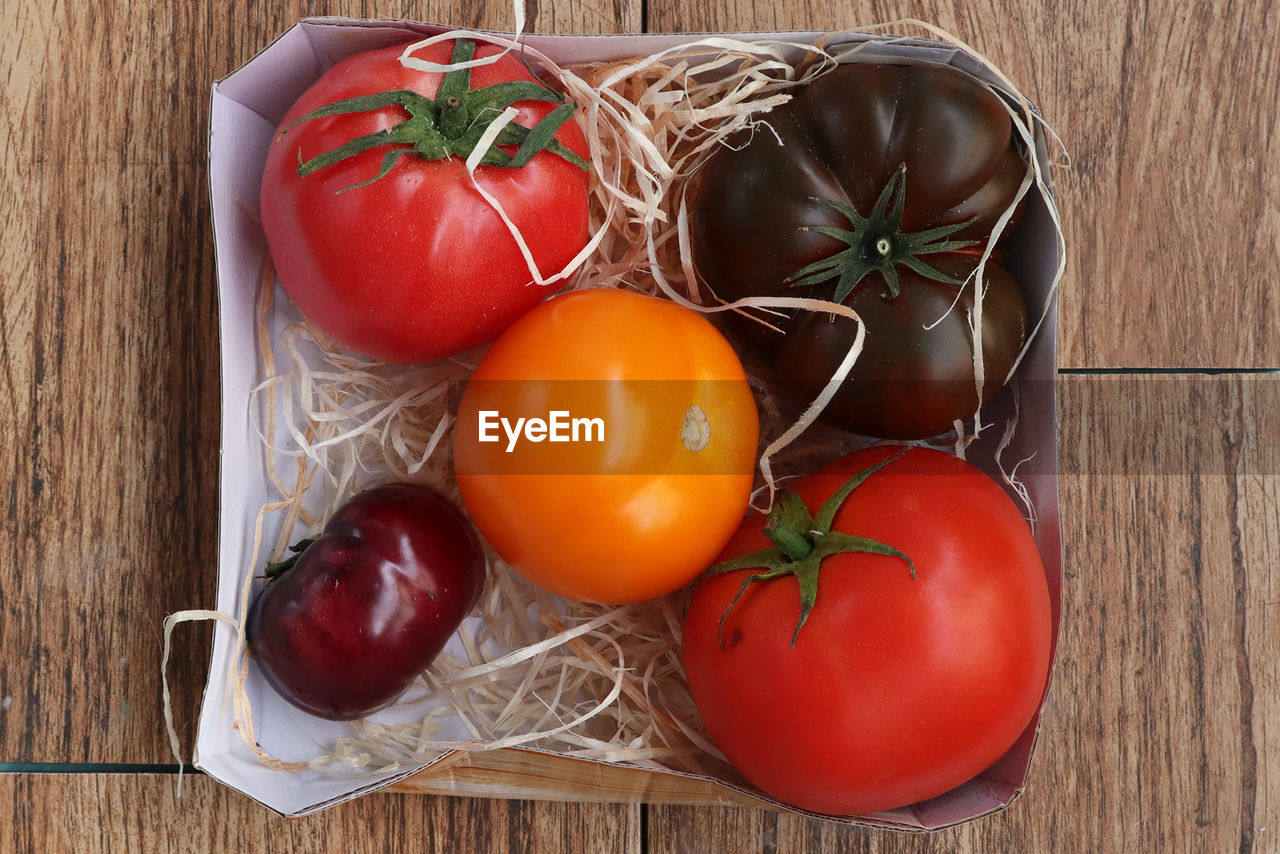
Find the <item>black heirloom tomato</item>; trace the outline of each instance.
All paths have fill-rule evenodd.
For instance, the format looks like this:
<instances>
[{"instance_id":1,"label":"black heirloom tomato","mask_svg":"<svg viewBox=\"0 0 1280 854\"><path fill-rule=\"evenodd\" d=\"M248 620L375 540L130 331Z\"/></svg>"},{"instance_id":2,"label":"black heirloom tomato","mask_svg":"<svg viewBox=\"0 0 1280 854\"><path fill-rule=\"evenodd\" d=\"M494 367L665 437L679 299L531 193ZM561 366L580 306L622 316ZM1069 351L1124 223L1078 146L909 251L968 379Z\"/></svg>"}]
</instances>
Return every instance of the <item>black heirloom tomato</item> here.
<instances>
[{"instance_id":1,"label":"black heirloom tomato","mask_svg":"<svg viewBox=\"0 0 1280 854\"><path fill-rule=\"evenodd\" d=\"M248 643L267 681L287 700L313 715L334 720L352 720L390 706L434 659L480 597L485 577L485 561L477 536L462 514L442 496L423 486L399 483L379 486L357 494L337 510L316 539L299 543L294 557L268 567L269 581L252 605L246 627Z\"/></svg>"},{"instance_id":2,"label":"black heirloom tomato","mask_svg":"<svg viewBox=\"0 0 1280 854\"><path fill-rule=\"evenodd\" d=\"M799 90L792 101L762 116L765 124L740 132L701 169L691 220L695 268L720 299L731 301L746 297L810 297L843 303L858 312L867 329L862 355L823 415L825 420L866 435L898 439L926 438L948 431L955 420L970 417L980 405L974 369L972 273L999 217L1013 204L1027 167L1000 98L961 72L949 68L858 63L840 66ZM726 318L727 333L751 366L783 396L798 404L810 402L834 374L855 339L856 323L824 313L796 310L781 317L762 315L775 329L736 313ZM1026 338L1026 307L1018 286L998 263L999 251L986 263L981 318L984 402L1003 384Z\"/></svg>"}]
</instances>

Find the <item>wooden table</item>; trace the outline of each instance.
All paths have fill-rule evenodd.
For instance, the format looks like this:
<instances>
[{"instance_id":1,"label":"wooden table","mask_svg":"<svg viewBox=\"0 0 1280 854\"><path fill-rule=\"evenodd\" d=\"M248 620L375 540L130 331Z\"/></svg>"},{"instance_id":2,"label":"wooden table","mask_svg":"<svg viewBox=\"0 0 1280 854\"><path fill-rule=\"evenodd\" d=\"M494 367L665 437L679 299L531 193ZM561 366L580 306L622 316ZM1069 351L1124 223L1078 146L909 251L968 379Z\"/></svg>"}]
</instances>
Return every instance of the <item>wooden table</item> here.
<instances>
[{"instance_id":1,"label":"wooden table","mask_svg":"<svg viewBox=\"0 0 1280 854\"><path fill-rule=\"evenodd\" d=\"M159 666L162 616L214 601L219 392L216 292L205 157L210 86L305 14L400 17L510 30L514 13L501 2L135 2L6 4L2 53L4 225L0 249L0 851L602 851L1280 851L1280 376L1280 20L1273 5L1251 0L1221 8L1162 0L1145 3L958 3L567 0L530 5L533 30L547 32L839 29L911 15L938 23L995 60L1041 107L1072 155L1055 173L1071 247L1059 328L1065 600L1059 659L1028 791L1004 813L929 837L870 831L739 809L507 802L378 793L303 820L285 822L201 774L188 778L180 801L161 716ZM180 735L189 750L207 664L209 628L179 628L172 674Z\"/></svg>"}]
</instances>

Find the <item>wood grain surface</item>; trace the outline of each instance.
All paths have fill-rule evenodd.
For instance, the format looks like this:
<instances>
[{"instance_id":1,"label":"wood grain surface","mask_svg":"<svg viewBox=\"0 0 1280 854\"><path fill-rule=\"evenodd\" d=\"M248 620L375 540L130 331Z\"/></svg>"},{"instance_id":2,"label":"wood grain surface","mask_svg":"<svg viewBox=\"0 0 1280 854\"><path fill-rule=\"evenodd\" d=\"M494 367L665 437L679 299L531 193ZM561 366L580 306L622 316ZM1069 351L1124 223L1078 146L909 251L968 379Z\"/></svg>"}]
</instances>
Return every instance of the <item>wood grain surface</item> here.
<instances>
[{"instance_id":1,"label":"wood grain surface","mask_svg":"<svg viewBox=\"0 0 1280 854\"><path fill-rule=\"evenodd\" d=\"M377 793L308 818L285 821L209 778L201 776L185 779L180 796L173 774L57 774L17 773L0 775L0 816L17 819L0 824L0 850L14 854L137 854L141 852L182 852L186 854L224 854L228 852L285 851L295 854L333 854L337 852L385 852L389 854L428 851L475 851L487 854L544 854L557 851L632 854L641 851L641 807L622 805L586 805L416 796Z\"/></svg>"},{"instance_id":2,"label":"wood grain surface","mask_svg":"<svg viewBox=\"0 0 1280 854\"><path fill-rule=\"evenodd\" d=\"M430 850L487 851L1280 851L1280 374L1239 370L1280 366L1280 178L1276 177L1280 96L1280 21L1275 3L1200 4L1099 2L945 3L616 0L527 3L531 27L546 32L837 29L913 16L947 28L999 64L1042 109L1071 156L1054 171L1070 248L1061 302L1062 504L1065 565L1061 649L1028 791L1004 813L930 836L872 832L743 808L529 803L381 794L288 823L200 774L174 799L175 775L141 773L173 762L160 721L160 621L168 612L211 604L215 578L219 397L216 288L205 163L210 86L305 15L407 18L510 30L512 8L479 0L180 3L109 0L98 4L4 4L0 64L0 206L0 509L0 851ZM189 749L208 657L207 628L180 627L171 670L182 743Z\"/></svg>"}]
</instances>

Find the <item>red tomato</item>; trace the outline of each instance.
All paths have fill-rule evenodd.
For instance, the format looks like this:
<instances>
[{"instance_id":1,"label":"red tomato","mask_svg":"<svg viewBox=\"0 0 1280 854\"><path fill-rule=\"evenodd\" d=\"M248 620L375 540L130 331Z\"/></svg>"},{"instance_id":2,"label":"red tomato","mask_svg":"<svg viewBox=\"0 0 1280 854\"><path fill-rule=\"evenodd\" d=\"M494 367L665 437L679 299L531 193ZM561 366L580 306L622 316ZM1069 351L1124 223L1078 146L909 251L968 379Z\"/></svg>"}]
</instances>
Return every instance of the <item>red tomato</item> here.
<instances>
[{"instance_id":1,"label":"red tomato","mask_svg":"<svg viewBox=\"0 0 1280 854\"><path fill-rule=\"evenodd\" d=\"M345 347L388 362L411 363L440 358L489 341L521 314L564 284L563 280L537 285L508 227L472 184L464 164L482 132L508 103L520 112L514 123L530 129L558 108L557 120L570 110L561 97L538 84L515 55L448 76L406 68L400 61L403 45L353 55L324 74L288 111L268 153L260 200L264 230L280 280L304 314ZM476 181L496 198L523 236L543 277L556 275L587 243L589 172L586 141L579 126L571 119L558 127L552 143L521 167L482 164L509 161L527 134L511 124L475 171ZM430 45L413 54L416 58L442 63L466 54L451 52L471 41ZM364 98L335 113L303 118L351 98ZM486 44L474 52L479 58L499 51ZM387 135L365 144L359 140L386 130ZM351 153L344 160L328 152Z\"/></svg>"},{"instance_id":2,"label":"red tomato","mask_svg":"<svg viewBox=\"0 0 1280 854\"><path fill-rule=\"evenodd\" d=\"M779 523L831 555L817 563L780 557L771 544L759 514L745 522L722 556L750 568L773 562L802 579L812 565L817 598L801 628L801 584L786 574L744 585L751 575L768 571L745 568L706 576L695 589L683 633L683 657L694 700L713 740L748 779L778 801L825 814L864 814L911 804L943 793L981 773L1012 746L1033 718L1046 688L1053 624L1045 574L1030 530L1011 500L996 483L972 465L939 451L911 448L857 485L834 513L825 537L810 532L824 528L820 506L854 475L887 458L894 449L879 447L859 452L795 484L795 492L814 515ZM869 540L856 544L882 553L834 550L841 533Z\"/></svg>"}]
</instances>

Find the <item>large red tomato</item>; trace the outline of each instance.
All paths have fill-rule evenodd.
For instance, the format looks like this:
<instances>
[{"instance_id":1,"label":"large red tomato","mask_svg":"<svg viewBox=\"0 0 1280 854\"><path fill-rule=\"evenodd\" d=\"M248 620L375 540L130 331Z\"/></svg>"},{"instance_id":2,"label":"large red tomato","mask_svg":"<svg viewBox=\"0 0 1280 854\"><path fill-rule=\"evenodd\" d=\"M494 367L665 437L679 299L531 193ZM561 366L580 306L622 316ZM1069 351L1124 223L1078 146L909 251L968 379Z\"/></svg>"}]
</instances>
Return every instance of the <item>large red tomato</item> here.
<instances>
[{"instance_id":1,"label":"large red tomato","mask_svg":"<svg viewBox=\"0 0 1280 854\"><path fill-rule=\"evenodd\" d=\"M490 123L509 105L519 114L499 135L475 171L476 182L496 199L524 238L543 277L555 276L587 243L589 170L585 138L562 97L536 82L516 56L446 74L421 72L400 63L403 45L353 55L324 74L288 111L268 153L261 191L261 217L280 281L304 313L338 342L358 352L394 363L429 361L484 343L564 283L536 284L514 237L495 209L474 187L464 164ZM439 63L493 55L498 48L462 40L425 46L413 57Z\"/></svg>"},{"instance_id":2,"label":"large red tomato","mask_svg":"<svg viewBox=\"0 0 1280 854\"><path fill-rule=\"evenodd\" d=\"M1045 573L1028 526L1001 487L974 466L939 451L915 448L890 459L893 448L879 447L859 452L796 483L794 493L781 495L768 521L758 514L743 525L724 553L723 560L695 589L683 633L683 657L692 694L710 735L734 765L755 785L782 802L826 814L862 814L903 806L942 794L982 772L1011 747L1035 715L1046 686L1053 630Z\"/></svg>"}]
</instances>

